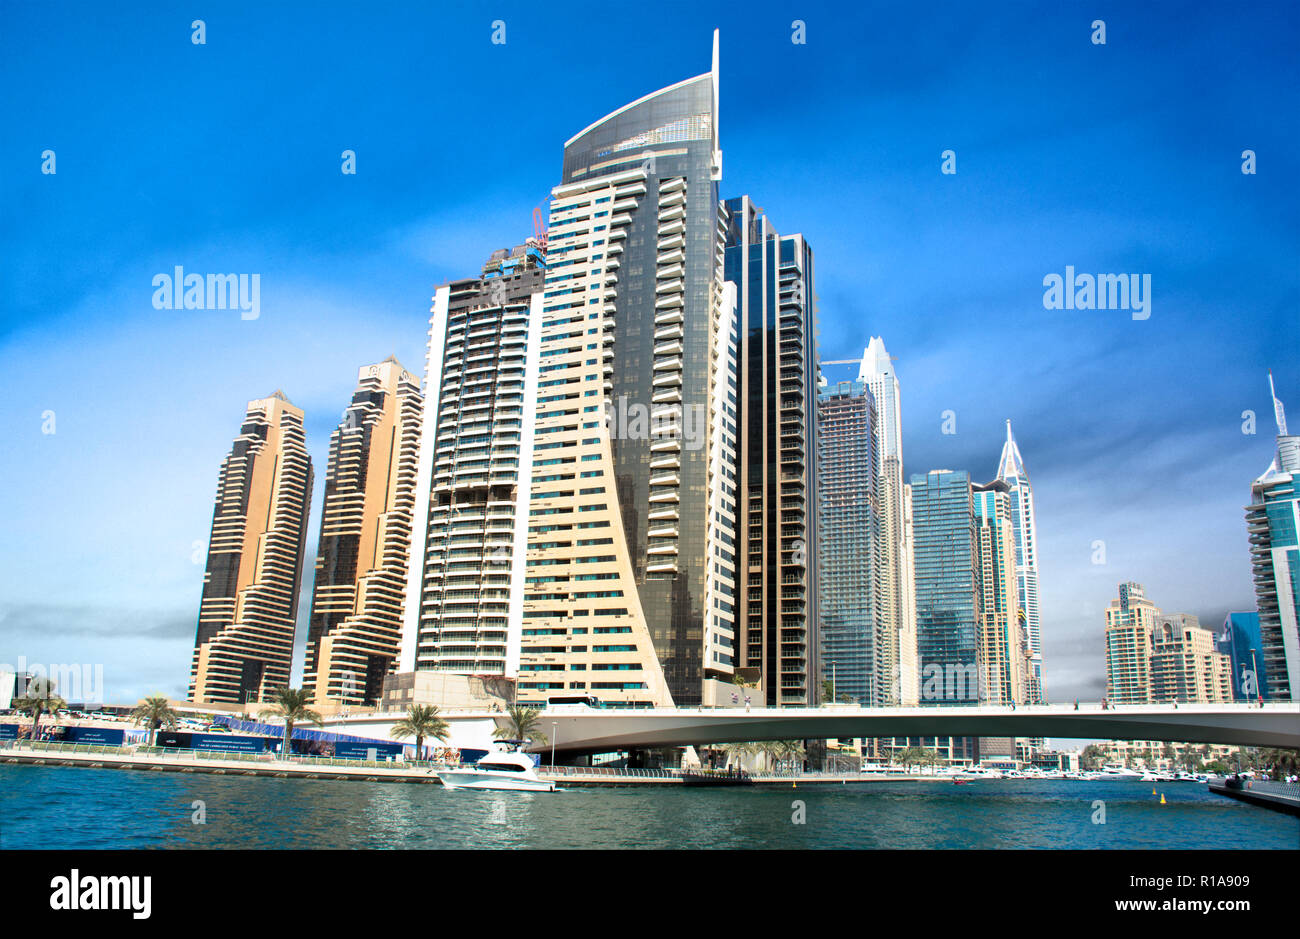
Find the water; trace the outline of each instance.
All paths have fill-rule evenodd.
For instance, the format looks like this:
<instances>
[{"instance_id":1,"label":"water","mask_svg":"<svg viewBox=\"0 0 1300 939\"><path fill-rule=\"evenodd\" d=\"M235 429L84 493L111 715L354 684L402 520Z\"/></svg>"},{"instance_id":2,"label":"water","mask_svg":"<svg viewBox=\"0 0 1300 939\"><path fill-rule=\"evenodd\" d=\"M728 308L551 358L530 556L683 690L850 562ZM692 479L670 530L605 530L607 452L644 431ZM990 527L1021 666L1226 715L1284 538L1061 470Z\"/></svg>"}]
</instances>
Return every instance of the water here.
<instances>
[{"instance_id":1,"label":"water","mask_svg":"<svg viewBox=\"0 0 1300 939\"><path fill-rule=\"evenodd\" d=\"M1150 782L989 780L956 787L950 782L878 782L833 788L806 786L795 789L592 788L552 793L449 792L438 786L279 779L54 767L0 766L0 848L148 849L153 848L904 848L1185 848L1300 849L1300 819L1212 794L1200 783L1167 783L1154 786L1168 801L1161 806ZM792 824L794 799L803 801L806 824ZM205 803L206 824L193 824L194 800ZM1104 800L1105 824L1094 824L1095 800Z\"/></svg>"}]
</instances>

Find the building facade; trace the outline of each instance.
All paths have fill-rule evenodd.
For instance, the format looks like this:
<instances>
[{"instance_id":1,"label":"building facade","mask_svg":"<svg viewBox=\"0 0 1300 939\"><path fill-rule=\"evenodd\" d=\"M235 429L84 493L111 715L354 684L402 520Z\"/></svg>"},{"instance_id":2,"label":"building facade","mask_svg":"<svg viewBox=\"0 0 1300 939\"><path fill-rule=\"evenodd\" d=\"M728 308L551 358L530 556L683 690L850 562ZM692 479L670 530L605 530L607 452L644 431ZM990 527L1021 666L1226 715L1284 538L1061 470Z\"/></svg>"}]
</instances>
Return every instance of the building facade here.
<instances>
[{"instance_id":1,"label":"building facade","mask_svg":"<svg viewBox=\"0 0 1300 939\"><path fill-rule=\"evenodd\" d=\"M858 378L870 392L876 407L878 496L881 520L878 582L882 628L888 644L888 668L893 675L888 703L910 705L917 704L919 691L915 607L912 573L912 531L907 503L910 488L904 483L900 388L893 362L881 337L872 337L863 355Z\"/></svg>"},{"instance_id":2,"label":"building facade","mask_svg":"<svg viewBox=\"0 0 1300 939\"><path fill-rule=\"evenodd\" d=\"M725 277L736 288L739 347L740 450L742 523L738 532L744 584L738 596L739 654L735 664L758 683L769 706L813 704L817 699L818 557L817 376L812 251L801 235L780 237L762 210L745 196L726 201Z\"/></svg>"},{"instance_id":3,"label":"building facade","mask_svg":"<svg viewBox=\"0 0 1300 939\"><path fill-rule=\"evenodd\" d=\"M1144 587L1138 583L1126 582L1119 585L1118 598L1110 603L1105 613L1107 700L1115 704L1144 704L1151 702L1151 690L1149 664L1151 637L1156 617L1162 612L1145 595Z\"/></svg>"},{"instance_id":4,"label":"building facade","mask_svg":"<svg viewBox=\"0 0 1300 939\"><path fill-rule=\"evenodd\" d=\"M400 648L423 405L418 379L393 358L361 368L351 403L331 438L304 671L304 686L317 706L375 705L381 700L384 676L396 666Z\"/></svg>"},{"instance_id":5,"label":"building facade","mask_svg":"<svg viewBox=\"0 0 1300 939\"><path fill-rule=\"evenodd\" d=\"M510 250L497 250L478 275L439 286L432 303L425 373L422 429L417 475L400 664L400 672L426 671L517 677L523 629L527 542L541 351L541 294L546 263L541 243L529 242Z\"/></svg>"},{"instance_id":6,"label":"building facade","mask_svg":"<svg viewBox=\"0 0 1300 939\"><path fill-rule=\"evenodd\" d=\"M1035 514L1032 488L1026 468L1008 420L1006 424L1007 436L999 462L997 478L1009 486L1017 552L1016 575L1019 611L1031 659L1027 699L1033 703L1045 703L1042 679L1041 646L1041 618L1039 596L1039 576Z\"/></svg>"},{"instance_id":7,"label":"building facade","mask_svg":"<svg viewBox=\"0 0 1300 939\"><path fill-rule=\"evenodd\" d=\"M920 704L975 703L985 699L979 667L983 624L978 545L971 481L965 471L937 470L911 477L911 495L914 523L914 567L918 661L920 672Z\"/></svg>"},{"instance_id":8,"label":"building facade","mask_svg":"<svg viewBox=\"0 0 1300 939\"><path fill-rule=\"evenodd\" d=\"M1000 479L973 487L979 566L979 592L981 608L980 674L987 692L987 700L994 703L1025 703L1029 700L1032 659L1018 609L1016 532L1013 519L1015 510L1009 486Z\"/></svg>"},{"instance_id":9,"label":"building facade","mask_svg":"<svg viewBox=\"0 0 1300 939\"><path fill-rule=\"evenodd\" d=\"M819 482L819 578L820 634L824 678L832 681L837 701L845 698L868 707L891 704L896 658L895 634L887 626L882 614L880 541L882 528L877 457L877 418L873 395L861 382L842 382L822 388L818 401Z\"/></svg>"},{"instance_id":10,"label":"building facade","mask_svg":"<svg viewBox=\"0 0 1300 939\"><path fill-rule=\"evenodd\" d=\"M1274 391L1270 372L1270 387L1277 425L1276 452L1272 465L1251 485L1251 504L1245 509L1260 627L1260 661L1269 678L1269 696L1279 700L1295 700L1300 693L1300 629L1297 618L1300 599L1300 436L1288 434L1284 410Z\"/></svg>"},{"instance_id":11,"label":"building facade","mask_svg":"<svg viewBox=\"0 0 1300 939\"><path fill-rule=\"evenodd\" d=\"M1214 633L1200 626L1197 617L1182 613L1156 615L1153 627L1149 667L1151 703L1173 702L1184 703L1225 703L1232 700L1231 658L1217 650Z\"/></svg>"},{"instance_id":12,"label":"building facade","mask_svg":"<svg viewBox=\"0 0 1300 939\"><path fill-rule=\"evenodd\" d=\"M302 410L294 406L280 390L267 398L250 401L239 433L220 469L187 698L192 702L242 704L266 701L275 689L289 684L313 478L312 463L306 447Z\"/></svg>"},{"instance_id":13,"label":"building facade","mask_svg":"<svg viewBox=\"0 0 1300 939\"><path fill-rule=\"evenodd\" d=\"M1230 612L1225 619L1222 630L1216 638L1216 650L1229 656L1233 687L1233 699L1239 701L1258 701L1270 698L1268 678L1260 653L1262 645L1258 612Z\"/></svg>"},{"instance_id":14,"label":"building facade","mask_svg":"<svg viewBox=\"0 0 1300 939\"><path fill-rule=\"evenodd\" d=\"M635 100L589 126L565 143L562 181L552 192L542 316L542 355L529 533L523 664L536 680L520 682L520 700L539 701L560 690L586 692L606 702L628 706L713 704L731 693L737 648L739 449L738 342L735 288L724 279L725 211L717 196L722 164L717 135L717 34L712 71Z\"/></svg>"}]
</instances>

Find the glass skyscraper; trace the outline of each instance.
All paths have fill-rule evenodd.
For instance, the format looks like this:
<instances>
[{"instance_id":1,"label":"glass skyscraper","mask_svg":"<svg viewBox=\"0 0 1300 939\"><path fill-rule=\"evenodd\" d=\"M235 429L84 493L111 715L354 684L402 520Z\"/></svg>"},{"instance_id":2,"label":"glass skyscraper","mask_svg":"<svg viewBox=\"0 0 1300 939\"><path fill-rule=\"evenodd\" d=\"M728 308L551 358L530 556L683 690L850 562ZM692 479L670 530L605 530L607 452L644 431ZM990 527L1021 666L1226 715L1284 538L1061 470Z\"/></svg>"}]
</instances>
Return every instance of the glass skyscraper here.
<instances>
[{"instance_id":1,"label":"glass skyscraper","mask_svg":"<svg viewBox=\"0 0 1300 939\"><path fill-rule=\"evenodd\" d=\"M881 611L880 576L881 519L877 454L877 416L873 394L860 382L842 382L823 388L818 399L819 486L820 496L818 593L821 617L820 637L824 677L833 681L835 694L866 706L893 704L893 677L891 649Z\"/></svg>"},{"instance_id":2,"label":"glass skyscraper","mask_svg":"<svg viewBox=\"0 0 1300 939\"><path fill-rule=\"evenodd\" d=\"M1270 384L1277 427L1276 452L1272 465L1251 485L1251 503L1246 510L1252 569L1258 605L1262 666L1269 678L1269 694L1273 699L1295 700L1300 693L1300 630L1296 619L1300 603L1300 436L1288 434L1283 406L1274 393L1271 373Z\"/></svg>"},{"instance_id":3,"label":"glass skyscraper","mask_svg":"<svg viewBox=\"0 0 1300 939\"><path fill-rule=\"evenodd\" d=\"M971 481L966 471L937 470L911 477L914 528L914 567L921 704L976 703L983 697L979 673L980 609L977 535Z\"/></svg>"}]
</instances>

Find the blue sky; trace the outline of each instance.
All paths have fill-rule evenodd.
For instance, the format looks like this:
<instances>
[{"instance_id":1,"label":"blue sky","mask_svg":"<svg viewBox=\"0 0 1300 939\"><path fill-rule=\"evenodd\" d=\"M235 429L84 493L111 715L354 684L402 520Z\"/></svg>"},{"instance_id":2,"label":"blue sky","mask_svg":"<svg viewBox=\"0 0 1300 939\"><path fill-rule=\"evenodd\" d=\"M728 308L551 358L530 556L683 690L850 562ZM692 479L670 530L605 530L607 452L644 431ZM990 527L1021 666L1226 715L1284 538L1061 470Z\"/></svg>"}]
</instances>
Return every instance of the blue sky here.
<instances>
[{"instance_id":1,"label":"blue sky","mask_svg":"<svg viewBox=\"0 0 1300 939\"><path fill-rule=\"evenodd\" d=\"M1273 452L1267 368L1300 421L1300 236L1296 122L1299 15L1289 4L959 4L925 12L866 4L850 11L814 4L539 5L224 4L207 0L197 9L8 4L0 14L0 78L3 82L0 353L7 446L1 451L0 662L103 663L109 700L185 691L216 477L248 400L281 388L304 410L317 473L308 564L314 559L328 441L363 366L391 355L422 371L429 299L436 283L475 272L488 253L531 234L531 213L558 180L563 140L608 112L655 89L708 70L712 28L721 28L722 196L750 193L784 234L802 231L815 249L822 357L850 358L879 334L899 361L907 473L945 467L991 478L1010 417L1035 486L1041 554L1045 679L1052 699L1100 698L1104 679L1102 612L1120 580L1140 580L1160 606L1217 621L1227 609L1254 609L1242 507ZM1081 272L1151 274L1152 317L1136 322L1124 311L1044 310L1042 278L1069 265ZM151 278L178 265L194 272L260 273L261 314L153 309ZM357 152L356 176L340 173L342 150ZM1092 20L1106 20L1107 45L1090 42ZM1258 174L1241 174L1242 150L1256 151ZM205 20L207 44L191 43L192 19ZM956 151L957 174L939 173L945 149ZM43 150L55 150L57 174L40 173ZM791 43L792 19L805 21L807 44ZM1258 414L1258 434L1241 433L1246 409ZM496 19L506 21L505 45L490 42ZM1106 542L1106 564L1091 564L1095 540ZM940 433L947 410L955 412L957 434Z\"/></svg>"}]
</instances>

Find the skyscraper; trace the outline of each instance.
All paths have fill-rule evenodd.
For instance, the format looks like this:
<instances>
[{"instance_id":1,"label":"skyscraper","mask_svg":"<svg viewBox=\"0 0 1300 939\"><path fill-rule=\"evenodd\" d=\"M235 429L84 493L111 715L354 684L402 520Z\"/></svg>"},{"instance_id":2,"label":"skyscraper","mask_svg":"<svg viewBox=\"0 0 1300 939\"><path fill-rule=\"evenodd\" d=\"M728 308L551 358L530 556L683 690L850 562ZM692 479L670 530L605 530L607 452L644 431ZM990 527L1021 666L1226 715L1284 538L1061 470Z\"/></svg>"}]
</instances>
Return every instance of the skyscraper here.
<instances>
[{"instance_id":1,"label":"skyscraper","mask_svg":"<svg viewBox=\"0 0 1300 939\"><path fill-rule=\"evenodd\" d=\"M818 590L821 621L820 636L824 677L832 681L836 695L867 706L883 706L894 702L895 636L888 631L882 614L880 545L882 525L879 495L880 475L877 468L877 418L873 394L860 382L842 382L822 388L818 401L819 493Z\"/></svg>"},{"instance_id":2,"label":"skyscraper","mask_svg":"<svg viewBox=\"0 0 1300 939\"><path fill-rule=\"evenodd\" d=\"M1197 617L1182 613L1156 615L1151 639L1150 670L1150 703L1174 702L1189 703L1224 703L1232 700L1231 657L1216 650L1214 633L1200 626Z\"/></svg>"},{"instance_id":3,"label":"skyscraper","mask_svg":"<svg viewBox=\"0 0 1300 939\"><path fill-rule=\"evenodd\" d=\"M887 667L893 675L889 703L916 704L918 699L917 641L913 584L911 573L912 532L905 509L906 487L904 483L900 392L897 374L881 337L872 337L864 353L858 377L870 391L876 406L877 422L877 458L878 490L881 519L879 592L881 597L881 622L886 644Z\"/></svg>"},{"instance_id":4,"label":"skyscraper","mask_svg":"<svg viewBox=\"0 0 1300 939\"><path fill-rule=\"evenodd\" d=\"M1296 613L1300 605L1300 469L1300 436L1288 434L1283 406L1275 395L1271 373L1269 379L1277 429L1276 452L1270 467L1251 485L1251 503L1245 510L1250 545L1252 572L1257 599L1261 645L1260 660L1268 675L1270 698L1294 701L1300 693L1300 633Z\"/></svg>"},{"instance_id":5,"label":"skyscraper","mask_svg":"<svg viewBox=\"0 0 1300 939\"><path fill-rule=\"evenodd\" d=\"M429 671L516 677L523 629L528 527L541 359L541 293L546 262L540 242L532 241L513 249L495 251L478 276L441 285L433 296L425 371L423 427L419 453L400 665L400 672ZM551 382L542 382L541 396L549 402Z\"/></svg>"},{"instance_id":6,"label":"skyscraper","mask_svg":"<svg viewBox=\"0 0 1300 939\"><path fill-rule=\"evenodd\" d=\"M311 461L306 448L302 411L291 404L280 390L269 397L249 402L242 428L220 470L189 685L189 699L196 703L246 703L264 701L275 688L289 685L295 629L313 477Z\"/></svg>"},{"instance_id":7,"label":"skyscraper","mask_svg":"<svg viewBox=\"0 0 1300 939\"><path fill-rule=\"evenodd\" d=\"M735 288L724 280L725 212L717 196L722 164L717 131L717 33L712 70L633 101L587 127L565 144L562 181L552 192L542 327L542 359L530 521L523 666L545 676L545 689L520 682L520 700L542 700L562 682L611 702L633 705L714 703L730 692L736 652L738 452L739 414Z\"/></svg>"},{"instance_id":8,"label":"skyscraper","mask_svg":"<svg viewBox=\"0 0 1300 939\"><path fill-rule=\"evenodd\" d=\"M1010 487L1000 479L973 487L979 563L979 590L981 609L980 673L989 701L997 703L1025 703L1027 696L1031 664L1030 653L1019 616L1016 574L1016 543Z\"/></svg>"},{"instance_id":9,"label":"skyscraper","mask_svg":"<svg viewBox=\"0 0 1300 939\"><path fill-rule=\"evenodd\" d=\"M976 703L984 697L979 672L982 606L979 594L979 557L972 488L968 474L964 471L936 470L911 477L913 511L917 637L922 703Z\"/></svg>"},{"instance_id":10,"label":"skyscraper","mask_svg":"<svg viewBox=\"0 0 1300 939\"><path fill-rule=\"evenodd\" d=\"M391 356L382 363L362 367L351 403L331 438L303 682L317 706L375 704L380 698L384 675L396 665L401 637L423 405L418 380Z\"/></svg>"},{"instance_id":11,"label":"skyscraper","mask_svg":"<svg viewBox=\"0 0 1300 939\"><path fill-rule=\"evenodd\" d=\"M1156 617L1162 612L1145 595L1144 587L1138 583L1126 582L1119 585L1118 598L1112 601L1105 612L1106 666L1106 696L1109 702L1116 704L1143 704L1151 701L1151 690L1149 664L1151 639Z\"/></svg>"},{"instance_id":12,"label":"skyscraper","mask_svg":"<svg viewBox=\"0 0 1300 939\"><path fill-rule=\"evenodd\" d=\"M739 597L739 666L761 682L768 706L813 704L817 695L818 551L816 412L817 383L812 251L801 235L780 237L763 211L745 196L726 201L725 277L737 288L739 340L740 453L744 523L738 531L745 583Z\"/></svg>"},{"instance_id":13,"label":"skyscraper","mask_svg":"<svg viewBox=\"0 0 1300 939\"><path fill-rule=\"evenodd\" d=\"M1016 574L1019 610L1031 658L1031 669L1029 677L1028 700L1033 703L1043 703L1041 653L1041 625L1039 601L1039 579L1036 528L1032 486L1008 419L1007 434L998 467L997 478L1008 485L1011 498L1012 518L1015 528L1017 553Z\"/></svg>"}]
</instances>

